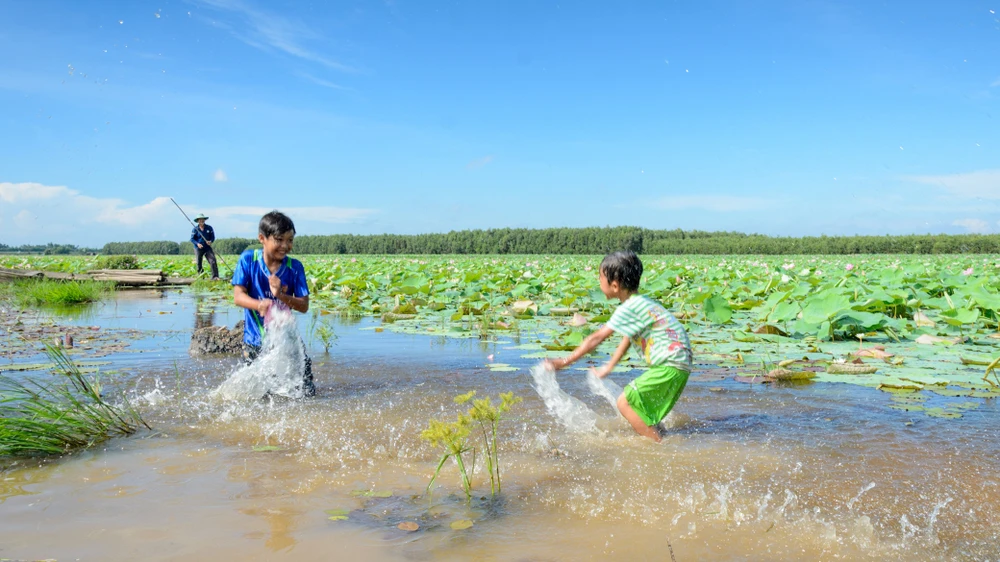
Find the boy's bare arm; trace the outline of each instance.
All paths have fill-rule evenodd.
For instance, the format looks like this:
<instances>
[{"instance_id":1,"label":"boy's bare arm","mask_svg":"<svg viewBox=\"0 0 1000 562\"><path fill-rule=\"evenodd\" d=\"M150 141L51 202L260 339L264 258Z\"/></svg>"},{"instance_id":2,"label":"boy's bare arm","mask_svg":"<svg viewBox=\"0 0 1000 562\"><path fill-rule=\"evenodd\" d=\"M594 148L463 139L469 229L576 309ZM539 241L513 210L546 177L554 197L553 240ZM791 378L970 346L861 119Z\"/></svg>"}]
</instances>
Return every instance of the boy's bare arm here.
<instances>
[{"instance_id":1,"label":"boy's bare arm","mask_svg":"<svg viewBox=\"0 0 1000 562\"><path fill-rule=\"evenodd\" d=\"M585 355L591 352L596 348L614 332L610 328L604 326L588 336L568 357L547 360L553 369L561 369L575 362Z\"/></svg>"},{"instance_id":2,"label":"boy's bare arm","mask_svg":"<svg viewBox=\"0 0 1000 562\"><path fill-rule=\"evenodd\" d=\"M257 311L261 315L265 314L271 303L269 299L254 299L248 295L247 288L241 285L234 285L234 304L244 308Z\"/></svg>"},{"instance_id":3,"label":"boy's bare arm","mask_svg":"<svg viewBox=\"0 0 1000 562\"><path fill-rule=\"evenodd\" d=\"M601 367L593 370L595 375L599 378L604 378L611 372L627 351L631 343L630 339L626 337L623 337L620 343L608 362Z\"/></svg>"},{"instance_id":4,"label":"boy's bare arm","mask_svg":"<svg viewBox=\"0 0 1000 562\"><path fill-rule=\"evenodd\" d=\"M234 304L241 307L257 311L259 314L264 315L273 301L270 299L255 299L249 296L246 287L239 285L234 285ZM309 296L299 297L288 295L284 287L279 292L276 300L279 300L294 310L304 313L308 312L309 306Z\"/></svg>"},{"instance_id":5,"label":"boy's bare arm","mask_svg":"<svg viewBox=\"0 0 1000 562\"><path fill-rule=\"evenodd\" d=\"M309 296L297 297L291 295L287 293L287 287L282 287L282 291L277 294L277 299L285 304L293 310L303 313L308 312L309 306Z\"/></svg>"}]
</instances>

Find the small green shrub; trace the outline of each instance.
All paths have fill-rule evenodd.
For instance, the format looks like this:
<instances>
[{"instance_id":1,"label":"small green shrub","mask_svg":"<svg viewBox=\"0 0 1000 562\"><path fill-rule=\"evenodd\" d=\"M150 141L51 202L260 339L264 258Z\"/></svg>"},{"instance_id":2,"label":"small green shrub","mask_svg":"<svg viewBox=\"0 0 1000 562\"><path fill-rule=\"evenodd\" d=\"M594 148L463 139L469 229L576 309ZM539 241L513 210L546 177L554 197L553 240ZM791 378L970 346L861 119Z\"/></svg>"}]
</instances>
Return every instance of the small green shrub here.
<instances>
[{"instance_id":1,"label":"small green shrub","mask_svg":"<svg viewBox=\"0 0 1000 562\"><path fill-rule=\"evenodd\" d=\"M68 305L95 302L114 294L115 283L102 281L62 281L43 279L45 280L28 280L20 281L10 284L6 291L20 307L43 305Z\"/></svg>"},{"instance_id":2,"label":"small green shrub","mask_svg":"<svg viewBox=\"0 0 1000 562\"><path fill-rule=\"evenodd\" d=\"M109 255L98 257L95 263L96 269L115 269L128 270L139 269L138 258L134 255Z\"/></svg>"}]
</instances>

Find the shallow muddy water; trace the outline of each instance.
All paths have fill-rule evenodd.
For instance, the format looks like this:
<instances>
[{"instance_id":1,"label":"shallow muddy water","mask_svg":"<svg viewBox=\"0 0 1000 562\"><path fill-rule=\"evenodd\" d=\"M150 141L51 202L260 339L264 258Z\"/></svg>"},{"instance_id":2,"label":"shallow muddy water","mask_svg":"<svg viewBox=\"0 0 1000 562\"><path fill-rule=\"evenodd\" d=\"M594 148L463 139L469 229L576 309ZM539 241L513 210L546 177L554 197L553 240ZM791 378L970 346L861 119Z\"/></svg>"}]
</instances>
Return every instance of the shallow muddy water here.
<instances>
[{"instance_id":1,"label":"shallow muddy water","mask_svg":"<svg viewBox=\"0 0 1000 562\"><path fill-rule=\"evenodd\" d=\"M990 399L960 419L938 419L887 408L889 394L861 386L827 383L790 386L748 385L721 378L722 368L699 364L676 410L679 414L662 445L637 438L604 399L590 393L581 371L560 372L560 385L600 416L596 432L572 432L547 413L527 371L534 362L510 340L492 343L375 331L377 320L334 324L339 338L328 354L307 337L319 395L306 401L237 403L213 401L208 395L236 368L236 359L192 359L186 354L190 329L208 323L235 324L240 311L183 292L132 295L66 322L143 332L145 339L108 358L123 370L140 410L155 430L55 461L21 462L0 472L0 558L78 560L585 560L589 559L692 560L1000 560L1000 411ZM523 398L500 424L503 493L498 501L489 501L489 481L480 458L473 476L476 497L467 505L453 463L447 463L430 496L424 493L440 455L418 436L432 417L451 421L459 410L451 398L472 389L491 398L510 390ZM489 362L513 364L517 371L490 371ZM615 373L612 378L621 386L637 373ZM416 533L397 529L400 522L417 522ZM472 528L455 530L452 522L472 520ZM306 334L311 318L300 317L300 328Z\"/></svg>"}]
</instances>

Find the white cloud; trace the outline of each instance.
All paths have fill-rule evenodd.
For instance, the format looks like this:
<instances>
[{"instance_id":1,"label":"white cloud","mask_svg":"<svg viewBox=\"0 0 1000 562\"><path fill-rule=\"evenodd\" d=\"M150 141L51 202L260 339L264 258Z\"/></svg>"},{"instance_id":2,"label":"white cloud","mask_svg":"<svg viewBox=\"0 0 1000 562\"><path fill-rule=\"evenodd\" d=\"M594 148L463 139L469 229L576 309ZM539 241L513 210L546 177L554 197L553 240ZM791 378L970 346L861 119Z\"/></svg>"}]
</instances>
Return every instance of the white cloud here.
<instances>
[{"instance_id":1,"label":"white cloud","mask_svg":"<svg viewBox=\"0 0 1000 562\"><path fill-rule=\"evenodd\" d=\"M199 0L200 4L220 11L231 12L244 21L246 33L229 28L233 35L249 45L262 50L277 50L302 59L318 63L332 69L345 72L356 72L353 67L331 59L303 45L303 40L318 40L323 38L302 22L285 17L277 12L271 12L253 7L239 0Z\"/></svg>"},{"instance_id":2,"label":"white cloud","mask_svg":"<svg viewBox=\"0 0 1000 562\"><path fill-rule=\"evenodd\" d=\"M353 89L341 85L324 79L318 78L307 73L297 73L297 75L318 85L331 89L346 91L352 91Z\"/></svg>"},{"instance_id":3,"label":"white cloud","mask_svg":"<svg viewBox=\"0 0 1000 562\"><path fill-rule=\"evenodd\" d=\"M478 169L490 163L494 159L494 155L487 155L487 156L470 161L467 165L467 169Z\"/></svg>"},{"instance_id":4,"label":"white cloud","mask_svg":"<svg viewBox=\"0 0 1000 562\"><path fill-rule=\"evenodd\" d=\"M734 212L764 209L773 206L774 202L768 199L725 195L706 195L702 196L675 196L665 197L643 204L656 209L667 210L700 209L717 212Z\"/></svg>"},{"instance_id":5,"label":"white cloud","mask_svg":"<svg viewBox=\"0 0 1000 562\"><path fill-rule=\"evenodd\" d=\"M9 203L14 203L32 200L42 200L51 199L60 196L73 196L78 193L63 186L47 186L36 183L18 183L0 182L0 202Z\"/></svg>"},{"instance_id":6,"label":"white cloud","mask_svg":"<svg viewBox=\"0 0 1000 562\"><path fill-rule=\"evenodd\" d=\"M157 197L146 203L134 204L119 198L100 198L88 196L63 186L48 186L37 183L18 183L0 182L0 223L13 223L17 229L4 229L3 243L12 245L57 242L97 248L110 241L129 241L148 240L158 237L155 233L171 232L167 239L183 240L188 237L190 226L168 197ZM238 236L255 237L258 219L274 208L255 206L229 206L213 208L178 201L191 217L193 212L204 212L207 216L220 237ZM279 208L295 221L300 232L307 230L324 234L323 225L360 223L379 211L372 209L325 206Z\"/></svg>"},{"instance_id":7,"label":"white cloud","mask_svg":"<svg viewBox=\"0 0 1000 562\"><path fill-rule=\"evenodd\" d=\"M1000 170L983 170L973 172L944 175L916 176L907 176L902 178L903 180L935 186L943 188L955 195L960 197L990 199L1000 199Z\"/></svg>"},{"instance_id":8,"label":"white cloud","mask_svg":"<svg viewBox=\"0 0 1000 562\"><path fill-rule=\"evenodd\" d=\"M228 182L228 177L224 170L220 168L215 171L213 175L214 181L219 182Z\"/></svg>"},{"instance_id":9,"label":"white cloud","mask_svg":"<svg viewBox=\"0 0 1000 562\"><path fill-rule=\"evenodd\" d=\"M990 224L986 220L967 218L953 221L951 225L963 227L970 233L984 234L992 231Z\"/></svg>"}]
</instances>

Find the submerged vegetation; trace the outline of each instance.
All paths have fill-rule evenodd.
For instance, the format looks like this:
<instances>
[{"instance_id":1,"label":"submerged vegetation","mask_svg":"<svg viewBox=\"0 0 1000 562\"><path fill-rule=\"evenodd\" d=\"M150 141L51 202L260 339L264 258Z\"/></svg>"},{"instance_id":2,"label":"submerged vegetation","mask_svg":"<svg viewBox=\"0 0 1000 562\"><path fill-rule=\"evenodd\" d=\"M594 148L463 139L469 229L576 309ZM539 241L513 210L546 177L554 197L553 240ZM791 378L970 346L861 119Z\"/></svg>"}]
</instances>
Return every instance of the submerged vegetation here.
<instances>
[{"instance_id":1,"label":"submerged vegetation","mask_svg":"<svg viewBox=\"0 0 1000 562\"><path fill-rule=\"evenodd\" d=\"M88 376L59 348L46 345L46 352L55 366L52 372L59 380L49 383L18 379L0 374L0 456L56 455L91 446L113 437L133 434L141 427L150 428L122 393L119 397L121 405L112 404L105 397L98 376Z\"/></svg>"},{"instance_id":2,"label":"submerged vegetation","mask_svg":"<svg viewBox=\"0 0 1000 562\"><path fill-rule=\"evenodd\" d=\"M105 281L77 280L64 281L44 279L36 280L29 279L0 284L0 296L4 296L12 300L20 307L29 307L41 305L67 305L91 303L112 296L115 290L114 283Z\"/></svg>"}]
</instances>

